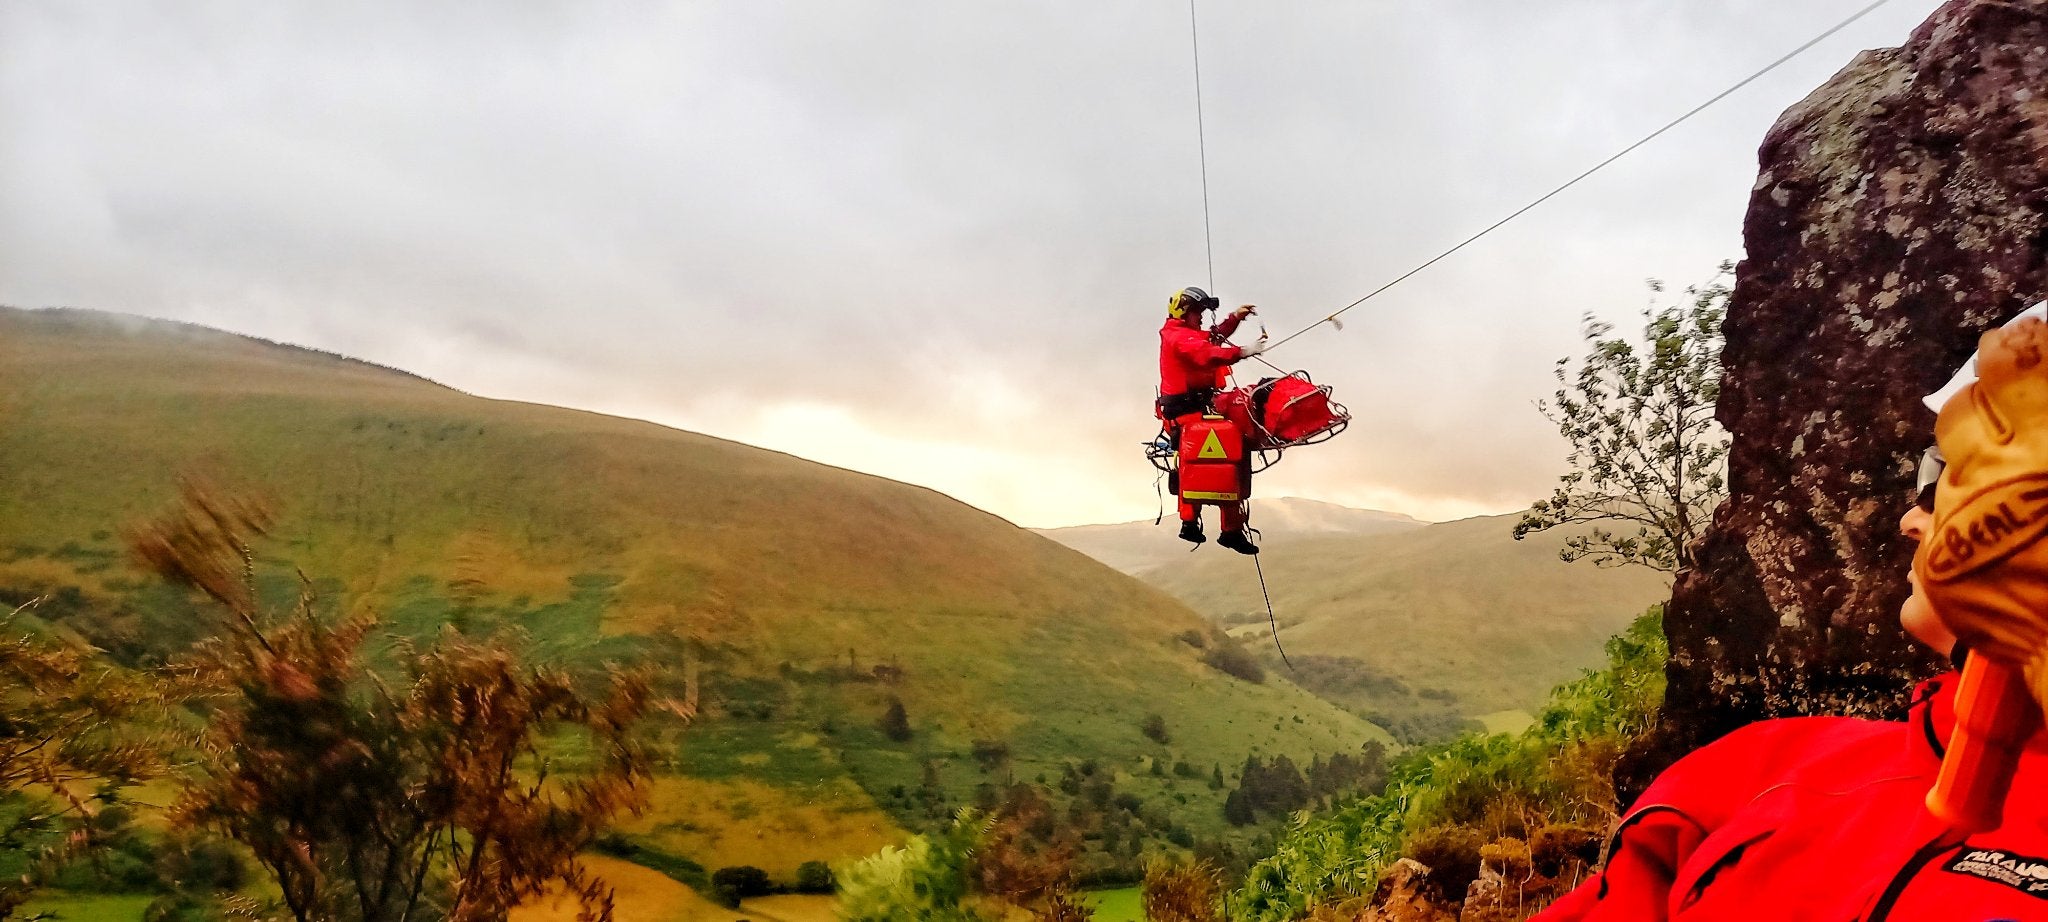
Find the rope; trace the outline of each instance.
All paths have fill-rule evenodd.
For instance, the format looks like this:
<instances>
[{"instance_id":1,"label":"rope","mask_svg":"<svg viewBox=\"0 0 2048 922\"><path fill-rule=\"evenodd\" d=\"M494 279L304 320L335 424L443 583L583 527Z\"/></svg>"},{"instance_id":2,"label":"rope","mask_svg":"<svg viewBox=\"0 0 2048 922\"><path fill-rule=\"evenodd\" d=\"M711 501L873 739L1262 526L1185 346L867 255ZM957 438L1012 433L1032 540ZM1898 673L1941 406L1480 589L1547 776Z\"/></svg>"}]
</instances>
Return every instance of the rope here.
<instances>
[{"instance_id":1,"label":"rope","mask_svg":"<svg viewBox=\"0 0 2048 922\"><path fill-rule=\"evenodd\" d=\"M1206 165L1206 134L1203 116L1203 105L1200 79L1199 44L1195 0L1189 0L1190 26L1193 55L1194 82L1198 127L1198 149L1200 153L1205 240L1205 251L1207 258L1209 290L1212 294L1216 290L1213 257L1213 240L1210 217L1210 201Z\"/></svg>"},{"instance_id":2,"label":"rope","mask_svg":"<svg viewBox=\"0 0 2048 922\"><path fill-rule=\"evenodd\" d=\"M1452 247L1334 312L1283 338L1268 348L1268 352L1326 323L1334 323L1337 317L1405 281L1548 201L1769 73L1885 5L1890 0L1877 0L1720 93L1547 193Z\"/></svg>"},{"instance_id":3,"label":"rope","mask_svg":"<svg viewBox=\"0 0 2048 922\"><path fill-rule=\"evenodd\" d=\"M1260 555L1254 554L1252 558L1254 562L1266 608L1269 616L1269 626L1276 649L1279 653L1285 665L1292 671L1294 668L1281 643L1277 625L1277 621L1271 601L1263 571Z\"/></svg>"}]
</instances>

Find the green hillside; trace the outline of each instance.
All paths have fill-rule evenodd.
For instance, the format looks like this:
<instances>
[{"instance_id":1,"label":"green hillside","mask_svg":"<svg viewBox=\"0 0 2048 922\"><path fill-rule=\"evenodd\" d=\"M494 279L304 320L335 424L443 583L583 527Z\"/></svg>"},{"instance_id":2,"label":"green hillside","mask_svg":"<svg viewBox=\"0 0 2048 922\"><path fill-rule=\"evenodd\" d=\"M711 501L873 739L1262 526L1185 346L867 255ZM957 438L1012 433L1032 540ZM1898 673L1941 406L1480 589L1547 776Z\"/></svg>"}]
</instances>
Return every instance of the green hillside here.
<instances>
[{"instance_id":1,"label":"green hillside","mask_svg":"<svg viewBox=\"0 0 2048 922\"><path fill-rule=\"evenodd\" d=\"M208 619L180 596L140 577L120 551L120 528L169 504L185 472L269 495L281 521L262 553L264 579L285 588L300 567L334 606L376 609L399 635L428 636L450 623L475 631L520 627L544 653L573 663L649 655L699 681L707 716L684 735L654 811L633 828L638 844L706 866L754 862L782 875L802 861L863 853L1009 779L1060 778L1071 764L1093 759L1154 816L1148 844L1167 834L1243 838L1220 820L1222 792L1152 765L1236 766L1253 752L1305 760L1387 738L1382 730L1281 680L1240 681L1202 663L1205 621L1169 596L999 518L928 490L641 421L473 396L389 368L191 326L90 312L0 310L0 601L51 595L41 610L131 663L155 660L205 634ZM913 734L898 742L877 728L892 699L903 702ZM987 767L970 755L977 741L1007 746L1008 763ZM1170 741L1157 743L1139 729L1148 715L1162 716Z\"/></svg>"},{"instance_id":2,"label":"green hillside","mask_svg":"<svg viewBox=\"0 0 2048 922\"><path fill-rule=\"evenodd\" d=\"M1464 519L1386 535L1269 541L1263 561L1284 644L1301 670L1289 677L1355 709L1397 725L1403 716L1481 717L1540 705L1550 688L1601 662L1605 640L1624 628L1649 605L1668 596L1667 577L1640 567L1604 569L1589 563L1565 564L1557 556L1565 535L1555 531L1514 542L1510 532L1517 515ZM1146 571L1142 576L1244 635L1253 647L1272 651L1257 575L1248 561L1210 555Z\"/></svg>"}]
</instances>

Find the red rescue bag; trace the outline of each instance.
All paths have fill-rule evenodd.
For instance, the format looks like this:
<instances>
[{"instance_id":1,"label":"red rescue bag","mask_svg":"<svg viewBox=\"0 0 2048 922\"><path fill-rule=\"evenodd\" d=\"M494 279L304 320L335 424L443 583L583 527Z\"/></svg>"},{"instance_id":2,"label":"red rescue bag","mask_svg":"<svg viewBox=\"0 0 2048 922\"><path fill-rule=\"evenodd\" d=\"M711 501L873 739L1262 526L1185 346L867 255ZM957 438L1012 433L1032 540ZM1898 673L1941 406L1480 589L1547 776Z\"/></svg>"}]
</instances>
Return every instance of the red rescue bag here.
<instances>
[{"instance_id":1,"label":"red rescue bag","mask_svg":"<svg viewBox=\"0 0 2048 922\"><path fill-rule=\"evenodd\" d=\"M1183 425L1178 449L1177 494L1187 503L1223 505L1237 503L1245 498L1247 490L1241 475L1244 458L1244 443L1241 430L1228 419L1212 415L1204 415Z\"/></svg>"},{"instance_id":2,"label":"red rescue bag","mask_svg":"<svg viewBox=\"0 0 2048 922\"><path fill-rule=\"evenodd\" d=\"M1305 372L1298 371L1284 377L1264 379L1254 385L1221 393L1216 400L1217 412L1229 419L1243 431L1251 450L1268 450L1323 441L1341 431L1349 421L1348 410L1331 400L1330 387L1315 385Z\"/></svg>"},{"instance_id":3,"label":"red rescue bag","mask_svg":"<svg viewBox=\"0 0 2048 922\"><path fill-rule=\"evenodd\" d=\"M1335 429L1348 421L1348 415L1330 400L1330 388L1314 385L1303 372L1262 382L1254 388L1253 408L1258 409L1263 395L1263 411L1259 414L1265 433L1281 444L1298 444Z\"/></svg>"}]
</instances>

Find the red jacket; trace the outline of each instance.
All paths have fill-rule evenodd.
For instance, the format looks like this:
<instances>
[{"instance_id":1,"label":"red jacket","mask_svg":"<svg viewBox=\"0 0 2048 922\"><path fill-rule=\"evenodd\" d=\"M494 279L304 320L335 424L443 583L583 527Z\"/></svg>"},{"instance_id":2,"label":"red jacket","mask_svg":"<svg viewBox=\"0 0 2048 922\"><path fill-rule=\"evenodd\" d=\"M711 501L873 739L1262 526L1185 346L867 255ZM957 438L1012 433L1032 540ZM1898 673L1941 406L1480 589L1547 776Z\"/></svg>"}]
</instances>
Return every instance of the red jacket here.
<instances>
[{"instance_id":1,"label":"red jacket","mask_svg":"<svg viewBox=\"0 0 2048 922\"><path fill-rule=\"evenodd\" d=\"M1237 329L1243 318L1234 313L1222 319L1209 331L1202 331L1198 314L1183 318L1168 318L1160 331L1160 392L1162 396L1178 395L1199 388L1221 388L1227 368L1242 357L1242 349L1224 341Z\"/></svg>"},{"instance_id":2,"label":"red jacket","mask_svg":"<svg viewBox=\"0 0 2048 922\"><path fill-rule=\"evenodd\" d=\"M1792 920L1803 922L1925 922L1929 920L2048 920L2048 750L2039 739L2022 758L2002 827L1955 845L1942 845L1943 831L1922 806L1953 724L1954 672L1922 684L1907 721L1890 722L1843 718L1801 718L1764 721L1736 732L1682 759L1657 780L1617 827L1603 871L1535 918L1536 922L1690 922Z\"/></svg>"}]
</instances>

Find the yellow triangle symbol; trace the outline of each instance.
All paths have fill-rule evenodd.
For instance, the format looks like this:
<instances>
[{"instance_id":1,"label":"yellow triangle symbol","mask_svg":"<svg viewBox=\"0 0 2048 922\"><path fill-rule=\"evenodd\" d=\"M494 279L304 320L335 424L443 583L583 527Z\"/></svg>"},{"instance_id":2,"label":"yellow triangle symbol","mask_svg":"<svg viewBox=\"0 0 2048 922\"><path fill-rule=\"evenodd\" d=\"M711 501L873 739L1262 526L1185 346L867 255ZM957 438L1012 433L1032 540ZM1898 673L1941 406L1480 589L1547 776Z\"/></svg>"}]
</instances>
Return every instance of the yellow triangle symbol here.
<instances>
[{"instance_id":1,"label":"yellow triangle symbol","mask_svg":"<svg viewBox=\"0 0 2048 922\"><path fill-rule=\"evenodd\" d=\"M1228 456L1216 430L1209 431L1203 444L1198 453L1197 457L1203 459L1227 459Z\"/></svg>"}]
</instances>

